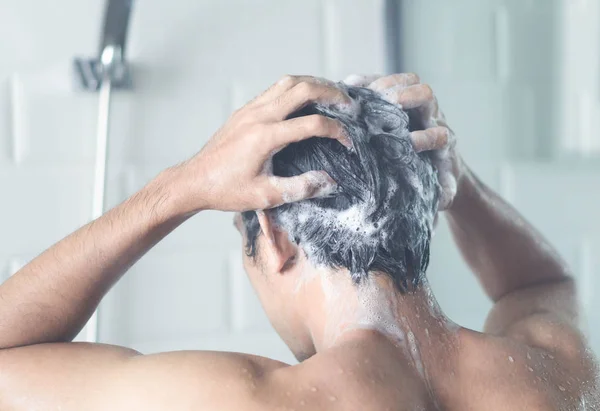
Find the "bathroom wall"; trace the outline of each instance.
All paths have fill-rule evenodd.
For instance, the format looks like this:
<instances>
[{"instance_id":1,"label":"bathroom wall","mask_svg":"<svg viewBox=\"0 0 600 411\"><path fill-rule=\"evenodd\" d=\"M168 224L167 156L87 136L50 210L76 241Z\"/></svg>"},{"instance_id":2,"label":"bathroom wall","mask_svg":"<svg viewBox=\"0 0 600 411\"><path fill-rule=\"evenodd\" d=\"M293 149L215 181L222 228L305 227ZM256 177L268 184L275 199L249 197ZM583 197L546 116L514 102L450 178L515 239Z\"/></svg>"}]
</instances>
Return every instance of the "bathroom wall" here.
<instances>
[{"instance_id":1,"label":"bathroom wall","mask_svg":"<svg viewBox=\"0 0 600 411\"><path fill-rule=\"evenodd\" d=\"M107 205L116 205L163 169L196 153L231 112L284 74L308 73L338 79L355 72L383 72L395 63L386 59L384 22L388 17L384 0L303 0L179 0L166 3L156 0L135 3L128 53L133 66L135 90L115 95L109 150ZM405 70L418 72L433 85L469 163L491 186L501 191L557 244L584 285L583 304L593 314L600 253L599 225L588 218L600 204L600 197L591 193L600 176L595 163L562 159L555 125L565 112L563 105L554 101L571 69L557 63L570 47L562 43L564 1L470 0L406 0L399 2L399 64ZM104 1L59 0L50 3L31 0L4 0L0 10L0 50L0 280L7 277L49 245L90 219L97 96L74 90L70 66L73 57L95 55ZM100 341L131 346L144 352L178 349L211 349L245 351L293 362L292 356L271 329L241 267L241 242L228 214L212 212L195 217L147 254L108 295L100 310ZM480 329L490 305L456 250L442 220L432 249L431 281L442 306L457 323ZM591 326L592 339L600 349L600 337Z\"/></svg>"}]
</instances>

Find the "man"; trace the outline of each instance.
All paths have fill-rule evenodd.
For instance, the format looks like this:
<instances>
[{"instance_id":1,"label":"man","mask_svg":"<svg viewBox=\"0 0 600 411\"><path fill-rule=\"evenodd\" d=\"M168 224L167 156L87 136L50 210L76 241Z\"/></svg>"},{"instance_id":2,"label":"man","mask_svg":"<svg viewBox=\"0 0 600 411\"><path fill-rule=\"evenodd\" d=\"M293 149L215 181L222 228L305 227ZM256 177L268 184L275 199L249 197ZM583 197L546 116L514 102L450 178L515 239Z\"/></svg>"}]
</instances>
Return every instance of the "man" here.
<instances>
[{"instance_id":1,"label":"man","mask_svg":"<svg viewBox=\"0 0 600 411\"><path fill-rule=\"evenodd\" d=\"M597 371L594 360L578 328L574 284L561 260L533 228L474 176L457 155L452 137L430 89L414 75L400 74L376 79L353 77L353 85L368 86L411 114L410 124L419 129L409 134L405 112L364 89L341 87L311 77L286 77L237 112L195 157L163 172L132 198L48 249L0 287L0 410L193 410L555 410L598 409ZM233 353L179 352L144 356L127 348L71 342L106 292L135 261L188 217L207 209L246 212L235 219L246 247L244 265L272 323L301 362L293 367L270 359ZM452 325L437 306L424 278L432 223L438 202L445 211L458 245L495 305L486 324L485 334Z\"/></svg>"}]
</instances>

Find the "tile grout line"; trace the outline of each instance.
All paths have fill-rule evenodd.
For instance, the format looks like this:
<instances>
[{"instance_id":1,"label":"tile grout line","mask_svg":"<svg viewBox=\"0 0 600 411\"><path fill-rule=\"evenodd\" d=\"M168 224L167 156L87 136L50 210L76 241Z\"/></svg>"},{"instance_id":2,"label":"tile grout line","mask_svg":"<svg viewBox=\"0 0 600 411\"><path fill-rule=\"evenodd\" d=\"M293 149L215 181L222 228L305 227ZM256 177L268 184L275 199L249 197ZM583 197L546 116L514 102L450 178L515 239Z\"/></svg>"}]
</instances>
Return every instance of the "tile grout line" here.
<instances>
[{"instance_id":1,"label":"tile grout line","mask_svg":"<svg viewBox=\"0 0 600 411\"><path fill-rule=\"evenodd\" d=\"M10 102L9 106L10 114L10 137L12 145L11 149L12 159L15 164L18 165L22 163L25 154L23 125L22 118L23 102L21 86L21 82L17 73L15 73L10 77L9 84L9 94Z\"/></svg>"}]
</instances>

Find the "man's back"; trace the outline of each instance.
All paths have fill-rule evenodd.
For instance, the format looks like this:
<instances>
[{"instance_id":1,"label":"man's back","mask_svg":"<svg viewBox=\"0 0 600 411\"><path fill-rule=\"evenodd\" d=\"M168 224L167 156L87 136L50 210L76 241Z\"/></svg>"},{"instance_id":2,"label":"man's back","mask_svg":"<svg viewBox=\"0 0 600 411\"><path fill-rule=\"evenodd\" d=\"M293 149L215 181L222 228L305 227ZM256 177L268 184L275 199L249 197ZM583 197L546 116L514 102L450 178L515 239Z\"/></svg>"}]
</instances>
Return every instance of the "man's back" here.
<instances>
[{"instance_id":1,"label":"man's back","mask_svg":"<svg viewBox=\"0 0 600 411\"><path fill-rule=\"evenodd\" d=\"M435 410L560 410L597 409L590 403L584 409L586 372L592 369L594 363L578 364L563 354L550 354L509 339L488 336L460 328L444 336L427 350L427 375L421 375L415 365L406 361L406 353L381 334L374 334L318 354L298 365L291 366L269 359L241 354L201 352L176 352L145 356L120 347L83 344L52 344L8 350L0 353L0 410L132 410L262 410L385 410L394 411ZM579 377L571 371L579 367Z\"/></svg>"}]
</instances>

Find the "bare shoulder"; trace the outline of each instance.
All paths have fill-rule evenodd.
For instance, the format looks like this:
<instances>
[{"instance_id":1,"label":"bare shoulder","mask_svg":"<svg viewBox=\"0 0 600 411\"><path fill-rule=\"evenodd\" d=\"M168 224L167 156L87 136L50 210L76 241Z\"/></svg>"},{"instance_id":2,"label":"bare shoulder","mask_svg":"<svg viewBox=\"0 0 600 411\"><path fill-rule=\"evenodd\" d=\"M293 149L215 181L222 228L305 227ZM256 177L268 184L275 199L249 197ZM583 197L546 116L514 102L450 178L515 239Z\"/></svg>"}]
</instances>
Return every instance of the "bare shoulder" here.
<instances>
[{"instance_id":1,"label":"bare shoulder","mask_svg":"<svg viewBox=\"0 0 600 411\"><path fill-rule=\"evenodd\" d=\"M472 401L483 401L480 405L487 405L487 409L510 410L517 409L540 410L577 410L582 409L595 410L600 409L600 400L598 388L598 370L595 358L580 334L570 326L557 324L555 318L543 316L531 316L518 326L526 328L518 333L500 336L461 329L461 347L456 379L465 389L479 394L467 400ZM534 334L524 339L522 332Z\"/></svg>"},{"instance_id":2,"label":"bare shoulder","mask_svg":"<svg viewBox=\"0 0 600 411\"><path fill-rule=\"evenodd\" d=\"M463 346L461 358L461 368L467 367L464 372L465 381L482 385L481 390L489 393L490 398L500 396L499 401L531 401L539 409L580 409L582 403L587 403L587 409L600 409L597 362L579 326L579 314L575 281L568 279L535 285L512 291L495 302L485 324L485 334L463 329L461 341Z\"/></svg>"},{"instance_id":3,"label":"bare shoulder","mask_svg":"<svg viewBox=\"0 0 600 411\"><path fill-rule=\"evenodd\" d=\"M147 397L149 392L152 400L143 408L148 410L181 409L225 410L238 410L249 411L270 409L268 402L269 395L276 391L272 377L274 371L290 367L286 364L266 358L246 354L202 351L181 351L133 357L105 378L105 387L107 392L114 393L115 397L122 399L118 408L124 410L140 408L140 398Z\"/></svg>"},{"instance_id":4,"label":"bare shoulder","mask_svg":"<svg viewBox=\"0 0 600 411\"><path fill-rule=\"evenodd\" d=\"M273 371L288 366L280 362L256 356L233 353L184 351L149 355L142 355L136 351L121 347L98 344L64 343L24 347L0 351L0 409L21 410L29 409L96 410L166 409L243 410L266 409L261 402L269 390L270 376Z\"/></svg>"}]
</instances>

